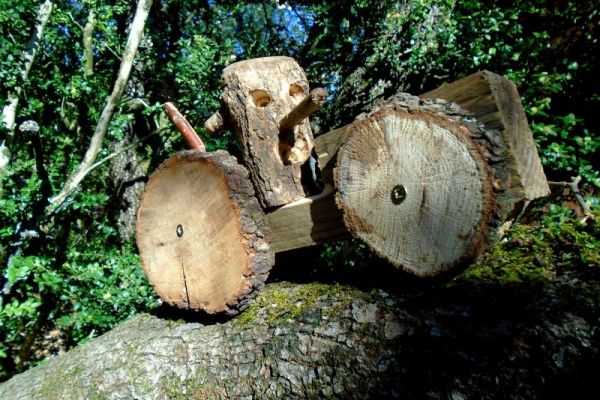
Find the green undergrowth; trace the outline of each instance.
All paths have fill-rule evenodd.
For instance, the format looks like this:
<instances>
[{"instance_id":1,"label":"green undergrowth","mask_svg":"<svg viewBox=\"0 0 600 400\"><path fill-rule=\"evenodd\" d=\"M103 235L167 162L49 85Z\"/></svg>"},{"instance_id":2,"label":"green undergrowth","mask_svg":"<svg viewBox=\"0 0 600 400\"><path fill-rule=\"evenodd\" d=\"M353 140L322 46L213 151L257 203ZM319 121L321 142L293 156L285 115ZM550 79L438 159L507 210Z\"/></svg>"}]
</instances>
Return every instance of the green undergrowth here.
<instances>
[{"instance_id":1,"label":"green undergrowth","mask_svg":"<svg viewBox=\"0 0 600 400\"><path fill-rule=\"evenodd\" d=\"M585 222L581 222L566 210L558 206L552 206L548 214L541 219L539 223L528 225L515 224L507 236L487 255L483 261L471 267L452 281L450 285L459 284L479 284L512 285L551 282L563 273L576 272L584 274L597 273L600 263L600 211L593 211L592 216Z\"/></svg>"}]
</instances>

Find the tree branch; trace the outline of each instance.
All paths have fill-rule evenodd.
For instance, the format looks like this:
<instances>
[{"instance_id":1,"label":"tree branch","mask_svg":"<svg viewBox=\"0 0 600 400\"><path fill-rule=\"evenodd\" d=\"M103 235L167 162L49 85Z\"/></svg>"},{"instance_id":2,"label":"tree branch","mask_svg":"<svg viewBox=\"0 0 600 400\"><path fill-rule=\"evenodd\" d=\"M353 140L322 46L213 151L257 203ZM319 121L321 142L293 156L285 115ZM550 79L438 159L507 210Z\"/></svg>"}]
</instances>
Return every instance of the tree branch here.
<instances>
[{"instance_id":1,"label":"tree branch","mask_svg":"<svg viewBox=\"0 0 600 400\"><path fill-rule=\"evenodd\" d=\"M9 94L2 112L2 121L3 125L8 131L6 139L0 145L0 173L8 163L10 159L10 155L9 148L14 135L16 116L19 99L22 91L23 85L27 80L41 41L45 27L50 17L53 6L52 0L45 0L41 5L38 11L37 22L33 31L32 36L23 54L24 61L20 73L21 82Z\"/></svg>"},{"instance_id":2,"label":"tree branch","mask_svg":"<svg viewBox=\"0 0 600 400\"><path fill-rule=\"evenodd\" d=\"M69 17L72 23L77 26L83 31L84 29L81 24L78 23L73 16L71 12L68 12L67 14Z\"/></svg>"},{"instance_id":3,"label":"tree branch","mask_svg":"<svg viewBox=\"0 0 600 400\"><path fill-rule=\"evenodd\" d=\"M88 19L86 24L83 30L83 53L84 75L86 77L93 75L94 60L93 59L93 33L96 23L96 19L94 11L90 11L88 15Z\"/></svg>"},{"instance_id":4,"label":"tree branch","mask_svg":"<svg viewBox=\"0 0 600 400\"><path fill-rule=\"evenodd\" d=\"M142 37L145 23L153 0L139 0L137 6L134 18L131 24L126 46L122 59L118 75L112 92L107 100L87 150L81 163L66 181L59 194L49 200L50 206L57 209L77 188L89 171L90 167L94 162L101 150L102 144L111 119L117 104L122 95L130 75L135 55Z\"/></svg>"},{"instance_id":5,"label":"tree branch","mask_svg":"<svg viewBox=\"0 0 600 400\"><path fill-rule=\"evenodd\" d=\"M582 179L581 175L576 177L572 177L570 182L562 181L558 182L548 181L549 186L552 188L562 188L567 187L571 190L574 195L575 199L580 207L584 215L583 222L591 215L589 207L582 195L580 191L578 186Z\"/></svg>"}]
</instances>

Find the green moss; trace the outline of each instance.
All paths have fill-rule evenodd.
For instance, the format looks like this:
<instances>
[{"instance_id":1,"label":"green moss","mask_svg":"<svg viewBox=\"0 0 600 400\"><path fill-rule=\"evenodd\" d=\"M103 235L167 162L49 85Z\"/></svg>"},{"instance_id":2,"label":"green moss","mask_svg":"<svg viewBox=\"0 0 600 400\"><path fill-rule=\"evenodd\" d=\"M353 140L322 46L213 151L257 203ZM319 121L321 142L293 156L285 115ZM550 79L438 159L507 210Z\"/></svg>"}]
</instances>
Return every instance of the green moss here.
<instances>
[{"instance_id":1,"label":"green moss","mask_svg":"<svg viewBox=\"0 0 600 400\"><path fill-rule=\"evenodd\" d=\"M44 379L40 385L36 388L36 394L41 398L51 400L61 400L65 397L63 391L65 387L65 382L69 382L73 386L69 389L72 395L78 394L82 398L92 398L100 400L108 399L107 395L98 391L98 386L95 381L86 384L89 388L77 386L76 382L81 378L82 368L76 364L72 365L63 363L56 363L49 372L44 375Z\"/></svg>"},{"instance_id":2,"label":"green moss","mask_svg":"<svg viewBox=\"0 0 600 400\"><path fill-rule=\"evenodd\" d=\"M218 399L223 398L223 389L207 382L218 382L219 380L206 369L199 366L187 379L182 379L178 375L173 374L163 377L159 382L159 391L163 394L170 400L201 400Z\"/></svg>"},{"instance_id":3,"label":"green moss","mask_svg":"<svg viewBox=\"0 0 600 400\"><path fill-rule=\"evenodd\" d=\"M600 213L596 211L587 223L582 223L572 217L563 210L555 209L552 213L542 219L538 226L516 224L511 230L506 240L498 244L485 258L482 262L470 267L452 283L491 283L503 285L509 284L536 283L548 282L554 280L557 274L564 270L575 269L598 268L600 261L600 230L598 221Z\"/></svg>"},{"instance_id":4,"label":"green moss","mask_svg":"<svg viewBox=\"0 0 600 400\"><path fill-rule=\"evenodd\" d=\"M162 392L171 400L201 400L214 398L218 397L215 391L209 387L203 384L195 377L183 381L176 377L173 377L161 380L160 384L162 388Z\"/></svg>"},{"instance_id":5,"label":"green moss","mask_svg":"<svg viewBox=\"0 0 600 400\"><path fill-rule=\"evenodd\" d=\"M259 319L264 320L271 326L299 321L302 316L320 299L325 298L339 301L336 305L327 309L327 313L333 313L348 305L357 290L340 285L332 284L313 283L301 285L294 285L287 283L278 283L267 288L257 297L246 311L236 318L235 323L241 326L245 326L253 323Z\"/></svg>"}]
</instances>

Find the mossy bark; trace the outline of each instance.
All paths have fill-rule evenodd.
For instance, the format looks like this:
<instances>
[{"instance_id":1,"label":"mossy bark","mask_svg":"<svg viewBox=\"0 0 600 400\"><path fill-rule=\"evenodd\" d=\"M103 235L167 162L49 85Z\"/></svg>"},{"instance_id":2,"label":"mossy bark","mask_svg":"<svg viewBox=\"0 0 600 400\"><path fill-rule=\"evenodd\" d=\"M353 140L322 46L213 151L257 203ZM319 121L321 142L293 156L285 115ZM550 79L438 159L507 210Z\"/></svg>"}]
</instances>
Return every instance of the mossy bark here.
<instances>
[{"instance_id":1,"label":"mossy bark","mask_svg":"<svg viewBox=\"0 0 600 400\"><path fill-rule=\"evenodd\" d=\"M177 399L362 398L543 398L547 395L585 390L587 375L597 357L597 338L592 320L598 316L578 315L576 311L544 300L545 292L494 292L487 289L474 294L463 287L447 287L433 291L414 291L410 294L394 295L379 289L366 292L346 286L317 284L301 285L281 283L268 285L251 307L235 319L218 323L176 320L146 314L135 317L112 331L24 373L0 385L0 399Z\"/></svg>"}]
</instances>

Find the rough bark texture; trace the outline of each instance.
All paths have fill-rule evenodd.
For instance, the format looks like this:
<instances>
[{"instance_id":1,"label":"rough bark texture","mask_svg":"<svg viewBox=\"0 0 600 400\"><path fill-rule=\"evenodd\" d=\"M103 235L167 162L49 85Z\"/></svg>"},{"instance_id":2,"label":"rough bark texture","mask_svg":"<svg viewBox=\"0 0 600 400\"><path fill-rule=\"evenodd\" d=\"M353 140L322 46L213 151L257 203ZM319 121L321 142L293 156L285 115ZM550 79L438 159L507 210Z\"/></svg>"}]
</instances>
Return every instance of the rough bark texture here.
<instances>
[{"instance_id":1,"label":"rough bark texture","mask_svg":"<svg viewBox=\"0 0 600 400\"><path fill-rule=\"evenodd\" d=\"M232 314L246 307L250 300L263 285L274 262L274 257L267 240L268 231L264 223L262 210L254 196L254 191L246 169L224 150L208 153L193 151L184 151L165 161L151 177L140 202L137 224L137 241L144 270L159 295L170 304L186 309L202 310L208 313L224 312Z\"/></svg>"},{"instance_id":2,"label":"rough bark texture","mask_svg":"<svg viewBox=\"0 0 600 400\"><path fill-rule=\"evenodd\" d=\"M131 146L132 139L129 134L127 138L110 146L111 152L116 155L109 161L110 175L117 193L116 199L118 210L118 215L116 223L120 238L124 243L128 242L134 238L135 234L136 213L139 207L140 201L140 197L144 189L146 172L143 169L139 154Z\"/></svg>"},{"instance_id":3,"label":"rough bark texture","mask_svg":"<svg viewBox=\"0 0 600 400\"><path fill-rule=\"evenodd\" d=\"M244 161L249 170L261 205L265 208L275 207L303 198L305 194L301 182L301 166L310 156L313 146L312 133L308 119L296 126L293 132L294 140L282 140L280 133L280 120L307 96L309 92L308 82L303 70L291 57L269 57L238 62L227 67L223 74L224 86L223 101L225 110L223 115L238 134L243 149Z\"/></svg>"},{"instance_id":4,"label":"rough bark texture","mask_svg":"<svg viewBox=\"0 0 600 400\"><path fill-rule=\"evenodd\" d=\"M537 151L536 146L525 115L517 89L513 82L501 76L488 71L482 71L462 79L421 95L420 97L432 99L441 98L458 104L485 125L487 129L494 129L500 132L499 138L503 141L507 149L507 166L515 171L512 174L511 190L515 191L522 190L525 200L531 200L548 195L550 192Z\"/></svg>"},{"instance_id":5,"label":"rough bark texture","mask_svg":"<svg viewBox=\"0 0 600 400\"><path fill-rule=\"evenodd\" d=\"M598 290L598 276L589 283L566 276L549 285L521 290L464 286L426 290L405 289L402 295L376 290L365 292L347 286L270 284L245 313L224 324L177 321L149 315L138 316L110 332L24 373L0 385L0 398L13 400L30 399L210 399L233 398L238 399L327 398L350 399L382 398L473 399L509 398L514 399L577 398L593 387L598 361L597 313L589 315L577 308L576 290Z\"/></svg>"}]
</instances>

